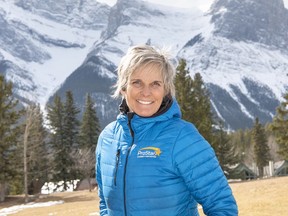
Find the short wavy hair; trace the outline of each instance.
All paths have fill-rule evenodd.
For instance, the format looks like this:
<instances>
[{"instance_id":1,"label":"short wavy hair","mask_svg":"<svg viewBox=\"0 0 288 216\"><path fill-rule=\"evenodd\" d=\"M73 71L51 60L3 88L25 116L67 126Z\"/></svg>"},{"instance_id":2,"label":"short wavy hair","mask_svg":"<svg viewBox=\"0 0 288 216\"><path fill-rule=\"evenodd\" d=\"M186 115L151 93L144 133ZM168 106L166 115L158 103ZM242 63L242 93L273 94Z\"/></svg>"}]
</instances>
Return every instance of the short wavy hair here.
<instances>
[{"instance_id":1,"label":"short wavy hair","mask_svg":"<svg viewBox=\"0 0 288 216\"><path fill-rule=\"evenodd\" d=\"M129 78L134 71L143 66L150 64L154 64L159 66L161 74L162 74L164 83L164 87L166 95L171 95L173 98L175 95L175 88L174 83L175 73L175 68L172 63L172 62L168 53L165 49L158 49L154 47L147 45L137 45L129 48L125 56L123 56L117 69L118 75L117 83L114 85L115 91L112 96L115 98L121 97L121 90L126 90Z\"/></svg>"}]
</instances>

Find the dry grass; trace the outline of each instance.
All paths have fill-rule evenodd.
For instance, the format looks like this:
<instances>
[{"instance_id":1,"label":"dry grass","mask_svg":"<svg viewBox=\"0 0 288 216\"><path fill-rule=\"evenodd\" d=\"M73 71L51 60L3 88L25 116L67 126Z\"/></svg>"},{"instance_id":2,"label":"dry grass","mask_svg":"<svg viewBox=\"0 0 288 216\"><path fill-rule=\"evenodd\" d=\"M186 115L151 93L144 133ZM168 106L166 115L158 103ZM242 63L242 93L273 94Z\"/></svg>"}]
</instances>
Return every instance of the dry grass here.
<instances>
[{"instance_id":1,"label":"dry grass","mask_svg":"<svg viewBox=\"0 0 288 216\"><path fill-rule=\"evenodd\" d=\"M275 178L260 180L256 180L238 183L232 183L230 184L238 204L239 210L239 216L254 216L287 215L288 211L288 177L283 177L279 178ZM96 191L91 192L85 191L79 191L77 192L55 193L48 196L37 199L36 202L40 202L64 200L64 204L47 207L26 209L12 215L15 216L50 216L54 215L61 216L94 216L98 210L98 199ZM18 205L23 203L24 198L19 196L17 197L8 197L7 201L0 204L0 209L14 205ZM202 212L201 215L205 215Z\"/></svg>"},{"instance_id":2,"label":"dry grass","mask_svg":"<svg viewBox=\"0 0 288 216\"><path fill-rule=\"evenodd\" d=\"M239 206L239 216L269 216L273 215L282 216L287 215L288 211L288 177L280 177L278 178L266 179L253 181L242 183L235 183L231 184L232 189Z\"/></svg>"},{"instance_id":3,"label":"dry grass","mask_svg":"<svg viewBox=\"0 0 288 216\"><path fill-rule=\"evenodd\" d=\"M58 201L63 200L64 204L50 206L48 207L42 207L26 209L22 210L17 213L10 215L17 216L75 216L80 216L99 215L95 212L99 212L98 203L98 196L96 191L91 192L87 191L75 191L77 192L54 193L49 195L43 196L34 201L37 202ZM14 205L18 205L24 202L23 196L14 197L16 196L8 198L7 202L0 204L0 210L5 207L8 207Z\"/></svg>"},{"instance_id":4,"label":"dry grass","mask_svg":"<svg viewBox=\"0 0 288 216\"><path fill-rule=\"evenodd\" d=\"M281 216L288 215L288 177L277 177L279 178L274 178L248 181L244 182L232 183L230 185L238 205L239 211L239 216L272 216L270 215Z\"/></svg>"}]
</instances>

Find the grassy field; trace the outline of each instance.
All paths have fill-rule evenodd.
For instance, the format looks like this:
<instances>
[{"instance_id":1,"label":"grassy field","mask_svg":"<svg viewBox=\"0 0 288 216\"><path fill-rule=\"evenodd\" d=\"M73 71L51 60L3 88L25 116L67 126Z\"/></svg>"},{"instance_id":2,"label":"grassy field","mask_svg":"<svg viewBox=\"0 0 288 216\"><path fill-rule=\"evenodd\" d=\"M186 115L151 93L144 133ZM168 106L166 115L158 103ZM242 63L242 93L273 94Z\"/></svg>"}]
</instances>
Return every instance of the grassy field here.
<instances>
[{"instance_id":1,"label":"grassy field","mask_svg":"<svg viewBox=\"0 0 288 216\"><path fill-rule=\"evenodd\" d=\"M288 211L288 177L275 178L233 183L230 184L238 204L239 210L239 216L269 216L273 215L281 216L287 215ZM58 201L63 200L64 204L55 205L47 207L42 207L25 209L10 215L17 216L55 216L53 215L62 216L93 216L98 215L98 199L96 191L91 192L85 191L79 191L75 192L56 193L46 196L42 196L34 202L39 202ZM0 210L7 207L23 204L23 196L13 196L6 199L8 200L0 204ZM5 214L0 214L0 216L5 216ZM205 215L202 212L201 215Z\"/></svg>"}]
</instances>

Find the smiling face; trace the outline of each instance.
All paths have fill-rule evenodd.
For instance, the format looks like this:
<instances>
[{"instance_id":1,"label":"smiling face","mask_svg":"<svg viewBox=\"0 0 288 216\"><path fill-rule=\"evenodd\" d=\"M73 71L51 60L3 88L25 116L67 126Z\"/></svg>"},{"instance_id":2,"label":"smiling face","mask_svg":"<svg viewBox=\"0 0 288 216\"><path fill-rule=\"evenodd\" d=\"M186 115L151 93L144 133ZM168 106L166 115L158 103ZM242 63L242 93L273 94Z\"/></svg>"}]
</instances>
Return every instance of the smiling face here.
<instances>
[{"instance_id":1,"label":"smiling face","mask_svg":"<svg viewBox=\"0 0 288 216\"><path fill-rule=\"evenodd\" d=\"M164 83L162 75L158 65L148 64L137 69L132 73L128 80L127 87L126 89L121 91L122 94L125 98L130 111L134 112L140 116L147 117L151 116L157 112L160 107L162 102L165 95Z\"/></svg>"}]
</instances>

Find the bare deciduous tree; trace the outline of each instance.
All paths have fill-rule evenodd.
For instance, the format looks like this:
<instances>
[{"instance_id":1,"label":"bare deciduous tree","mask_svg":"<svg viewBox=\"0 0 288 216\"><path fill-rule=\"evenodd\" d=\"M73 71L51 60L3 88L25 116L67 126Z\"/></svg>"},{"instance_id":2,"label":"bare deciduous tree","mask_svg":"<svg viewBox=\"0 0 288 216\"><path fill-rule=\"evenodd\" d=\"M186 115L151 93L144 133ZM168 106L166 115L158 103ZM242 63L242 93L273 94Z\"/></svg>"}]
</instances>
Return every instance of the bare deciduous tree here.
<instances>
[{"instance_id":1,"label":"bare deciduous tree","mask_svg":"<svg viewBox=\"0 0 288 216\"><path fill-rule=\"evenodd\" d=\"M77 168L83 177L83 178L88 180L89 188L90 193L92 190L92 186L91 179L94 172L95 166L95 153L93 149L94 148L84 148L78 150L73 153L72 152L73 156L76 168Z\"/></svg>"},{"instance_id":2,"label":"bare deciduous tree","mask_svg":"<svg viewBox=\"0 0 288 216\"><path fill-rule=\"evenodd\" d=\"M43 185L46 171L46 154L47 154L45 146L45 139L46 133L44 128L43 123L42 113L39 105L35 105L33 104L26 109L26 121L24 134L23 151L24 175L24 184L25 202L28 202L28 194L36 194L40 193L42 185Z\"/></svg>"}]
</instances>

